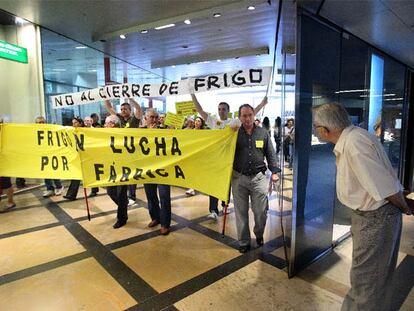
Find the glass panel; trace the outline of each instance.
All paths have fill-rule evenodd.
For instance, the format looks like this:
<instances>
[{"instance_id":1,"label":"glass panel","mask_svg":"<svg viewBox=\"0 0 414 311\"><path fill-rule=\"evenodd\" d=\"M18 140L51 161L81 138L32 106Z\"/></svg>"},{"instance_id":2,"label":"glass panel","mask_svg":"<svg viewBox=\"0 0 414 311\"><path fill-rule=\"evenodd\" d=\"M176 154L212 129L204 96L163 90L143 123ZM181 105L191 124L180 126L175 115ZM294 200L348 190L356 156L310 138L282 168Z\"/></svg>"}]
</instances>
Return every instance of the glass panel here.
<instances>
[{"instance_id":1,"label":"glass panel","mask_svg":"<svg viewBox=\"0 0 414 311\"><path fill-rule=\"evenodd\" d=\"M354 125L367 128L367 116L369 100L369 94L367 85L369 80L369 48L365 43L351 35L347 34L343 34L341 42L341 62L340 85L340 89L336 92L339 96L339 101L347 110ZM334 243L350 233L351 219L351 210L339 202L335 194L333 235L332 238Z\"/></svg>"},{"instance_id":2,"label":"glass panel","mask_svg":"<svg viewBox=\"0 0 414 311\"><path fill-rule=\"evenodd\" d=\"M294 188L296 192L294 199L292 231L292 258L290 268L293 275L331 247L332 243L333 213L333 206L335 199L335 158L332 152L334 145L321 143L312 136L312 118L311 107L315 105L338 100L340 53L340 33L315 21L307 16L301 15L299 31L300 39L299 61L300 65L298 78L299 84L298 96L299 100L296 107L296 133L295 142L297 147L295 153L295 161L296 169L294 179Z\"/></svg>"},{"instance_id":3,"label":"glass panel","mask_svg":"<svg viewBox=\"0 0 414 311\"><path fill-rule=\"evenodd\" d=\"M405 81L405 67L402 65L388 58L384 58L385 62L384 69L384 87L382 115L382 121L379 129L381 138L392 165L395 169L398 176L400 176L401 140L402 133L404 93Z\"/></svg>"},{"instance_id":4,"label":"glass panel","mask_svg":"<svg viewBox=\"0 0 414 311\"><path fill-rule=\"evenodd\" d=\"M379 55L372 54L371 61L370 87L369 107L368 130L370 133L375 134L380 138L381 131L380 127L381 121L382 99L383 95L384 65L384 61Z\"/></svg>"},{"instance_id":5,"label":"glass panel","mask_svg":"<svg viewBox=\"0 0 414 311\"><path fill-rule=\"evenodd\" d=\"M106 110L100 102L70 108L60 109L53 109L50 100L50 96L65 93L77 92L97 87L105 84L104 58L109 58L109 79L111 83L136 82L161 83L161 77L144 70L108 56L101 52L84 46L77 42L45 29L41 29L43 66L44 71L45 91L46 116L49 123L54 123L68 125L72 124L70 121L73 116L79 116L82 118L89 116L93 113L97 113L100 117L101 121L105 118L107 114ZM123 100L112 100L114 107L119 112L119 107Z\"/></svg>"}]
</instances>

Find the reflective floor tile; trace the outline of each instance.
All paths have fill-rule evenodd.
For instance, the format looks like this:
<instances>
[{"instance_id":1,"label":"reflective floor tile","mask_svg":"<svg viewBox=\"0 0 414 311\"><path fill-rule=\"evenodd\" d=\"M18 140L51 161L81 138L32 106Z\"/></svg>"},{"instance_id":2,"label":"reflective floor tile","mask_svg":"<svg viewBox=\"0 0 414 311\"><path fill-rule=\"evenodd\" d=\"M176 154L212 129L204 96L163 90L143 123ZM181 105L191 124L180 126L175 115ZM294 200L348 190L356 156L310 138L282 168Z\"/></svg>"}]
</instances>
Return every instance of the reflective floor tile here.
<instances>
[{"instance_id":1,"label":"reflective floor tile","mask_svg":"<svg viewBox=\"0 0 414 311\"><path fill-rule=\"evenodd\" d=\"M112 211L116 211L117 205L111 200L109 196L105 195L101 195L96 197L88 199L90 214L93 215L98 213ZM76 199L78 200L72 201L68 201L66 200L57 202L61 208L73 218L83 217L87 216L87 209L85 200L81 198Z\"/></svg>"},{"instance_id":2,"label":"reflective floor tile","mask_svg":"<svg viewBox=\"0 0 414 311\"><path fill-rule=\"evenodd\" d=\"M189 220L195 219L209 214L209 197L203 194L199 194L194 196L185 197L172 201L172 213L185 218Z\"/></svg>"},{"instance_id":3,"label":"reflective floor tile","mask_svg":"<svg viewBox=\"0 0 414 311\"><path fill-rule=\"evenodd\" d=\"M97 310L124 310L136 304L136 302L94 259L89 258L81 261L70 264L38 274L22 279L0 286L0 297L1 305L0 309L7 307L3 310Z\"/></svg>"},{"instance_id":4,"label":"reflective floor tile","mask_svg":"<svg viewBox=\"0 0 414 311\"><path fill-rule=\"evenodd\" d=\"M103 216L91 219L91 221L86 220L79 223L84 227L84 228L103 244L108 244L150 232L160 230L160 225L152 228L148 228L148 224L151 220L148 210L142 207L140 208L136 208L128 211L128 220L126 225L115 230L112 226L116 221L116 214ZM176 224L174 221L172 225Z\"/></svg>"},{"instance_id":5,"label":"reflective floor tile","mask_svg":"<svg viewBox=\"0 0 414 311\"><path fill-rule=\"evenodd\" d=\"M258 260L252 263L178 302L174 306L182 311L199 310L221 310L225 311L232 310L309 310L327 311L340 310L342 298L318 287L308 283L298 278L288 279L286 273L261 261Z\"/></svg>"},{"instance_id":6,"label":"reflective floor tile","mask_svg":"<svg viewBox=\"0 0 414 311\"><path fill-rule=\"evenodd\" d=\"M52 228L33 232L7 238L0 239L0 248L1 252L0 261L0 275L3 275L41 264L78 253L85 251L81 244L62 226Z\"/></svg>"},{"instance_id":7,"label":"reflective floor tile","mask_svg":"<svg viewBox=\"0 0 414 311\"><path fill-rule=\"evenodd\" d=\"M58 222L58 220L44 207L34 207L29 209L21 210L14 210L10 212L0 214L0 234L17 231L21 230L35 227Z\"/></svg>"},{"instance_id":8,"label":"reflective floor tile","mask_svg":"<svg viewBox=\"0 0 414 311\"><path fill-rule=\"evenodd\" d=\"M175 231L166 236L160 236L124 247L113 251L116 255L149 284L158 291L162 292L194 277L234 258L239 256L239 252L231 248L205 236L190 229L185 229Z\"/></svg>"},{"instance_id":9,"label":"reflective floor tile","mask_svg":"<svg viewBox=\"0 0 414 311\"><path fill-rule=\"evenodd\" d=\"M281 235L280 224L280 218L272 215L268 215L267 221L264 234L264 241L265 243L278 237ZM227 215L225 235L237 240L237 233L235 217L235 211ZM223 216L220 216L218 221L210 220L205 221L200 224L204 226L217 232L222 232L222 229L224 218ZM249 214L249 225L251 234L251 238L254 240L256 238L253 231L254 225L254 217L252 212L250 209Z\"/></svg>"}]
</instances>

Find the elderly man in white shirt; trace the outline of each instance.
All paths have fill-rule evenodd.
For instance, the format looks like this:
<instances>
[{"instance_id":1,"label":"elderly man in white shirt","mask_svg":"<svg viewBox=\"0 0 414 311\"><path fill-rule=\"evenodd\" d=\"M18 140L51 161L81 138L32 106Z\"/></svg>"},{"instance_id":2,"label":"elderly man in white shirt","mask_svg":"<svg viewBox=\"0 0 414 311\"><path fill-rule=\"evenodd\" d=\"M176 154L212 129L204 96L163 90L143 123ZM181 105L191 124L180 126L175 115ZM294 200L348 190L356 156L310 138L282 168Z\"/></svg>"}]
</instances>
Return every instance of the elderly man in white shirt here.
<instances>
[{"instance_id":1,"label":"elderly man in white shirt","mask_svg":"<svg viewBox=\"0 0 414 311\"><path fill-rule=\"evenodd\" d=\"M402 223L402 213L412 215L412 202L404 197L402 187L380 142L372 135L365 130L352 125L348 114L344 107L338 104L324 104L313 108L313 125L317 135L320 140L335 144L334 153L336 157L337 174L336 178L337 194L339 201L353 210L351 218L351 231L353 239L352 265L350 274L351 280L351 288L344 300L341 310L389 310L390 306L392 276L396 266Z\"/></svg>"}]
</instances>

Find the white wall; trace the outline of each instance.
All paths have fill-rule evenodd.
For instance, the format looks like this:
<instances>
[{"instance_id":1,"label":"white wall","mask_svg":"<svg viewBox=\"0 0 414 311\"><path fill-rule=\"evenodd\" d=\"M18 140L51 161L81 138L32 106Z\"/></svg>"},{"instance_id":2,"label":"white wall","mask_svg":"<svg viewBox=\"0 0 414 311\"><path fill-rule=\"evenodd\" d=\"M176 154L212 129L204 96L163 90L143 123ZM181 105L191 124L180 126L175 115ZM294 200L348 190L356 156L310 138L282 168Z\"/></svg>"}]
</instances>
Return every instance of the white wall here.
<instances>
[{"instance_id":1,"label":"white wall","mask_svg":"<svg viewBox=\"0 0 414 311\"><path fill-rule=\"evenodd\" d=\"M27 23L20 26L0 26L0 40L26 48L28 52L28 64L20 63L6 59L0 58L0 114L5 120L5 122L22 123L32 123L37 115L44 115L43 77L42 72L40 36L40 31L38 27L31 24Z\"/></svg>"}]
</instances>

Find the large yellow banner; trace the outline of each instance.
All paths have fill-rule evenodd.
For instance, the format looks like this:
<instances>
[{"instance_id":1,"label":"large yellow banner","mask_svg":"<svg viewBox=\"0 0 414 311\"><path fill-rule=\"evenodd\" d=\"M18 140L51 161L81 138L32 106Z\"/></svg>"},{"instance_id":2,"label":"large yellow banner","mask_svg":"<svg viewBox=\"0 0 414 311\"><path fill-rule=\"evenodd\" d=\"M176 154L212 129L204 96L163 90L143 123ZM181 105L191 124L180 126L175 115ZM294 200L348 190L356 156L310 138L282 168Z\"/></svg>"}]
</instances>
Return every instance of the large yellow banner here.
<instances>
[{"instance_id":1,"label":"large yellow banner","mask_svg":"<svg viewBox=\"0 0 414 311\"><path fill-rule=\"evenodd\" d=\"M54 125L24 124L3 124L1 128L0 155L0 176L64 179L81 179L86 187L141 183L157 183L192 188L223 200L227 200L232 170L237 134L232 130L184 130L138 129L73 128Z\"/></svg>"}]
</instances>

